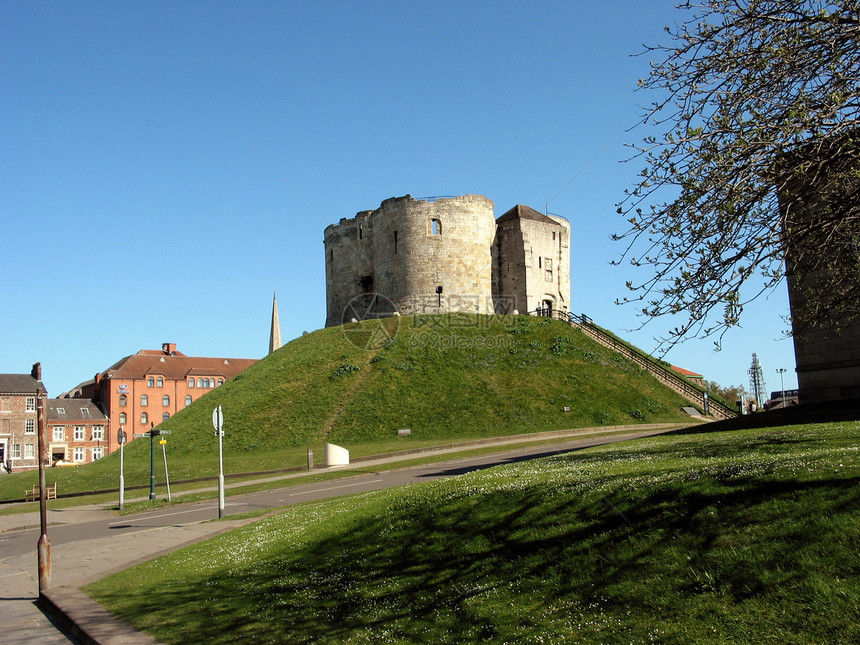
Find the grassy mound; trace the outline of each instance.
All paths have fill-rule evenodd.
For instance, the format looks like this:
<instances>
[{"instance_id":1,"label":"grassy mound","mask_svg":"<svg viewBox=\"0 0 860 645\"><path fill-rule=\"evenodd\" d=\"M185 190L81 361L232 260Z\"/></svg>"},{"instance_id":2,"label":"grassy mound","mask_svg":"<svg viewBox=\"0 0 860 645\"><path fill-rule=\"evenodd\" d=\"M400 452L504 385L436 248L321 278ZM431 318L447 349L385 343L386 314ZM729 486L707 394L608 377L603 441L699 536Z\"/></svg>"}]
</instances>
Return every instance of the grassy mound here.
<instances>
[{"instance_id":1,"label":"grassy mound","mask_svg":"<svg viewBox=\"0 0 860 645\"><path fill-rule=\"evenodd\" d=\"M357 456L459 440L570 428L690 420L680 409L688 403L630 361L592 341L580 331L556 320L523 316L486 316L454 314L367 321L329 328L301 336L158 426L173 433L167 438L171 480L217 474L217 444L211 422L212 410L221 404L225 418L224 456L226 472L243 472L302 466L308 448L321 451L324 441L342 445ZM119 454L115 453L93 464L73 469L51 469L48 482L59 480L59 492L116 487ZM149 441L135 440L126 448L126 485L145 484L149 482ZM0 498L18 497L36 476L25 474L12 479L0 477ZM398 429L410 429L409 437L398 437ZM164 480L160 458L158 481Z\"/></svg>"},{"instance_id":2,"label":"grassy mound","mask_svg":"<svg viewBox=\"0 0 860 645\"><path fill-rule=\"evenodd\" d=\"M848 423L664 436L499 467L442 481L294 507L279 515L93 583L85 590L118 615L164 642L347 643L573 642L586 643L860 643L860 423Z\"/></svg>"}]
</instances>

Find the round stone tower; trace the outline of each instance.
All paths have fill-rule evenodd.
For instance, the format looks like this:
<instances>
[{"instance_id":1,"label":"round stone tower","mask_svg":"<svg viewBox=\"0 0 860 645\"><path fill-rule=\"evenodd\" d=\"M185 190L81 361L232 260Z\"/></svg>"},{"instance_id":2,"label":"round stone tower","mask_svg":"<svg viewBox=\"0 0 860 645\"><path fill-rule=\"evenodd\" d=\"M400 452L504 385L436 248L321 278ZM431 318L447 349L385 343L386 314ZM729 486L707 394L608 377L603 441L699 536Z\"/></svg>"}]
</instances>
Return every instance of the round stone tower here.
<instances>
[{"instance_id":1,"label":"round stone tower","mask_svg":"<svg viewBox=\"0 0 860 645\"><path fill-rule=\"evenodd\" d=\"M479 195L416 200L408 196L384 200L378 209L359 213L355 218L327 227L325 231L327 297L327 327L370 315L436 313L448 311L493 314L493 242L496 230L492 201Z\"/></svg>"}]
</instances>

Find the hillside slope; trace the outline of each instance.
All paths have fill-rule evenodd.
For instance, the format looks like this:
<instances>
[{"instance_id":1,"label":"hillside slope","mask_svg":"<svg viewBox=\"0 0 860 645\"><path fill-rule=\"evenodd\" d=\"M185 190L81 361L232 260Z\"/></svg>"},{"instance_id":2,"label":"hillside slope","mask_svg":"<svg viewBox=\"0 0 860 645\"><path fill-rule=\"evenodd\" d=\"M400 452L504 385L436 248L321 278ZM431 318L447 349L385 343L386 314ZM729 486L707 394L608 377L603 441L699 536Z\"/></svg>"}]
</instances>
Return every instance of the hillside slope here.
<instances>
[{"instance_id":1,"label":"hillside slope","mask_svg":"<svg viewBox=\"0 0 860 645\"><path fill-rule=\"evenodd\" d=\"M299 337L163 424L163 428L185 433L209 425L212 408L221 404L230 430L225 440L238 450L307 445L325 440L345 445L392 440L400 429L409 428L412 439L431 440L500 435L565 428L687 420L680 408L687 403L630 362L588 339L578 330L558 321L525 317L455 315L422 316L360 322L321 330Z\"/></svg>"}]
</instances>

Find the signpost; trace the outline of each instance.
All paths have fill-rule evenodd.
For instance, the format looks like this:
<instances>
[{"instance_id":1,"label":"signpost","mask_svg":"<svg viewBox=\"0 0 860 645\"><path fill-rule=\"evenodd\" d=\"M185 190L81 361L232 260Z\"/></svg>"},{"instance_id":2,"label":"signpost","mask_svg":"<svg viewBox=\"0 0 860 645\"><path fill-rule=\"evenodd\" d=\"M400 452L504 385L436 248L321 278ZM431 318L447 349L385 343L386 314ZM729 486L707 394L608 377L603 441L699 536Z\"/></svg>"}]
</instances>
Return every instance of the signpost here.
<instances>
[{"instance_id":1,"label":"signpost","mask_svg":"<svg viewBox=\"0 0 860 645\"><path fill-rule=\"evenodd\" d=\"M122 426L117 430L117 441L120 447L120 463L119 486L119 510L122 510L124 505L124 445L127 441L127 434Z\"/></svg>"},{"instance_id":2,"label":"signpost","mask_svg":"<svg viewBox=\"0 0 860 645\"><path fill-rule=\"evenodd\" d=\"M167 489L168 501L172 501L171 496L167 463L166 454L166 449L167 439L162 439L158 442L162 446L164 465L166 485Z\"/></svg>"},{"instance_id":3,"label":"signpost","mask_svg":"<svg viewBox=\"0 0 860 645\"><path fill-rule=\"evenodd\" d=\"M224 498L224 485L222 436L223 438L223 413L220 405L213 410L212 421L218 441L219 467L218 485L219 505L219 518L223 518L225 505Z\"/></svg>"},{"instance_id":4,"label":"signpost","mask_svg":"<svg viewBox=\"0 0 860 645\"><path fill-rule=\"evenodd\" d=\"M155 437L163 435L171 434L171 431L161 431L154 428L154 423L152 422L150 431L139 434L134 434L134 437L150 437L150 489L149 500L156 500L155 489L155 456L154 441Z\"/></svg>"}]
</instances>

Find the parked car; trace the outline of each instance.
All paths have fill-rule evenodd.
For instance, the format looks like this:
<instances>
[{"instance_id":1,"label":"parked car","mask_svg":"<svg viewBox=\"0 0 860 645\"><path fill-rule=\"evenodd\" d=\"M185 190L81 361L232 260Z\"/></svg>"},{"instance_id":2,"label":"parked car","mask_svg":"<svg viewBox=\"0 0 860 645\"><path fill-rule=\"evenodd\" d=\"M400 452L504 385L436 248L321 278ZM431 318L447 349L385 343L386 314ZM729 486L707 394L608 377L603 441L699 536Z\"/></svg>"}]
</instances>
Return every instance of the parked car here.
<instances>
[{"instance_id":1,"label":"parked car","mask_svg":"<svg viewBox=\"0 0 860 645\"><path fill-rule=\"evenodd\" d=\"M66 460L61 459L54 462L53 465L55 467L75 467L79 465L78 463Z\"/></svg>"}]
</instances>

